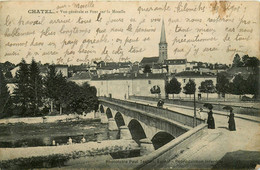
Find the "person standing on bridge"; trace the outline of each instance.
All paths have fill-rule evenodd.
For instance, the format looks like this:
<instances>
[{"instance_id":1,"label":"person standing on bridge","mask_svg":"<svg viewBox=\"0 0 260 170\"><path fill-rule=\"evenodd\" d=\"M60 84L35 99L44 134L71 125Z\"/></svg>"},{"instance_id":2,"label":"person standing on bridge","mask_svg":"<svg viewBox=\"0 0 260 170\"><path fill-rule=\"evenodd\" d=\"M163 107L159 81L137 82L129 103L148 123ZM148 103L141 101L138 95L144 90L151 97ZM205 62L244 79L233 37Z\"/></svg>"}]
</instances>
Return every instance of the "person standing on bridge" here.
<instances>
[{"instance_id":1,"label":"person standing on bridge","mask_svg":"<svg viewBox=\"0 0 260 170\"><path fill-rule=\"evenodd\" d=\"M215 123L212 110L213 108L214 107L210 104L208 107L208 108L210 111L208 113L208 117L207 122L209 130L210 129L215 129Z\"/></svg>"},{"instance_id":2,"label":"person standing on bridge","mask_svg":"<svg viewBox=\"0 0 260 170\"><path fill-rule=\"evenodd\" d=\"M236 127L234 117L233 109L230 109L230 113L228 122L229 126L229 130L232 131L236 131Z\"/></svg>"},{"instance_id":3,"label":"person standing on bridge","mask_svg":"<svg viewBox=\"0 0 260 170\"><path fill-rule=\"evenodd\" d=\"M157 104L157 107L162 108L164 103L164 102L160 99Z\"/></svg>"}]
</instances>

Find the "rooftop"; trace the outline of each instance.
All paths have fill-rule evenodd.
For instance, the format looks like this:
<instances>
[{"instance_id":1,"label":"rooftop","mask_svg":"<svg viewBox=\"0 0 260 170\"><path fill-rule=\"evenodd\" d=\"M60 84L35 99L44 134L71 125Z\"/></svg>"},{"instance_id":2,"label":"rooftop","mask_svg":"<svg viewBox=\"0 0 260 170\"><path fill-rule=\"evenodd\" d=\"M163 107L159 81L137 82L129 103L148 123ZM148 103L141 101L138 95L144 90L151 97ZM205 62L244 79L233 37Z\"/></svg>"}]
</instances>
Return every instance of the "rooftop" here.
<instances>
[{"instance_id":1,"label":"rooftop","mask_svg":"<svg viewBox=\"0 0 260 170\"><path fill-rule=\"evenodd\" d=\"M194 72L188 71L185 71L175 74L176 77L187 77L191 78L196 77L216 77L216 76L210 73L200 72Z\"/></svg>"},{"instance_id":2,"label":"rooftop","mask_svg":"<svg viewBox=\"0 0 260 170\"><path fill-rule=\"evenodd\" d=\"M101 62L99 66L98 68L97 66L97 69L101 69L110 70L122 68L127 68L131 67L131 62L118 62L120 63L114 62Z\"/></svg>"},{"instance_id":3,"label":"rooftop","mask_svg":"<svg viewBox=\"0 0 260 170\"><path fill-rule=\"evenodd\" d=\"M141 61L140 63L143 64L153 63L157 63L159 59L159 57L144 57Z\"/></svg>"},{"instance_id":4,"label":"rooftop","mask_svg":"<svg viewBox=\"0 0 260 170\"><path fill-rule=\"evenodd\" d=\"M164 64L171 65L175 65L186 64L187 62L187 60L185 59L169 59L171 60L166 60L165 59Z\"/></svg>"},{"instance_id":5,"label":"rooftop","mask_svg":"<svg viewBox=\"0 0 260 170\"><path fill-rule=\"evenodd\" d=\"M131 73L125 74L120 73L116 74L105 74L98 77L98 76L93 77L92 80L116 80L133 79L159 79L163 80L165 78L165 74L159 73L161 74L154 74L150 73L144 74L137 74Z\"/></svg>"},{"instance_id":6,"label":"rooftop","mask_svg":"<svg viewBox=\"0 0 260 170\"><path fill-rule=\"evenodd\" d=\"M68 79L69 80L78 80L91 79L91 74L88 72L84 72L80 73L77 73Z\"/></svg>"}]
</instances>

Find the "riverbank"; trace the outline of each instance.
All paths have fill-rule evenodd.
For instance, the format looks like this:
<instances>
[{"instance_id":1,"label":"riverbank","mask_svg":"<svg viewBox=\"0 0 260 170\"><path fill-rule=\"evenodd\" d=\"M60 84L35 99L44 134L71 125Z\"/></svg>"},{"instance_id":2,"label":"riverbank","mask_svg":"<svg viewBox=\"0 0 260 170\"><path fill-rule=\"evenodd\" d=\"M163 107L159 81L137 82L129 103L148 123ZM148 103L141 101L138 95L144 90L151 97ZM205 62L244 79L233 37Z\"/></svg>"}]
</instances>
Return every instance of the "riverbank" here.
<instances>
[{"instance_id":1,"label":"riverbank","mask_svg":"<svg viewBox=\"0 0 260 170\"><path fill-rule=\"evenodd\" d=\"M74 114L64 115L62 115L47 116L37 117L24 117L12 118L8 118L0 119L0 124L4 124L25 123L29 124L40 123L48 123L61 122L76 121L80 119L94 119L98 117L97 114L99 113L91 112L83 115Z\"/></svg>"},{"instance_id":2,"label":"riverbank","mask_svg":"<svg viewBox=\"0 0 260 170\"><path fill-rule=\"evenodd\" d=\"M66 145L54 146L38 147L18 148L2 148L0 154L0 168L32 168L42 168L52 166L48 164L56 161L61 161L55 166L60 166L65 165L66 162L70 160L74 160L79 158L86 157L90 158L99 155L108 155L112 153L117 153L123 151L139 150L138 144L133 140L105 140L107 141L96 142L92 142L77 144ZM71 165L75 165L75 161L72 161L67 163L67 164ZM42 167L39 167L36 163L41 162ZM31 166L36 165L33 167Z\"/></svg>"}]
</instances>

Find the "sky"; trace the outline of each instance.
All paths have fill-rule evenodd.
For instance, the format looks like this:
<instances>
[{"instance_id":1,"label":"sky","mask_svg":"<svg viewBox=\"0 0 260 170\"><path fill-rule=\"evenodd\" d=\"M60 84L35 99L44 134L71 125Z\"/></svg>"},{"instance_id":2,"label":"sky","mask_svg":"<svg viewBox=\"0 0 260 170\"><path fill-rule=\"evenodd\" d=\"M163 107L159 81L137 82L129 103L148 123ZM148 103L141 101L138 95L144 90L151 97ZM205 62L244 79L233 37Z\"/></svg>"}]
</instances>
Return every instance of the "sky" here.
<instances>
[{"instance_id":1,"label":"sky","mask_svg":"<svg viewBox=\"0 0 260 170\"><path fill-rule=\"evenodd\" d=\"M16 64L20 62L23 57L29 63L33 58L44 63L79 64L102 60L120 62L129 61L139 61L144 57L151 57L159 55L159 45L162 22L164 19L165 26L166 38L168 45L168 59L186 59L189 61L198 61L214 63L224 63L228 64L232 63L233 57L237 53L241 56L246 55L259 57L259 7L258 2L140 2L39 2L2 2L0 10L0 32L1 36L0 43L0 62L9 61Z\"/></svg>"}]
</instances>

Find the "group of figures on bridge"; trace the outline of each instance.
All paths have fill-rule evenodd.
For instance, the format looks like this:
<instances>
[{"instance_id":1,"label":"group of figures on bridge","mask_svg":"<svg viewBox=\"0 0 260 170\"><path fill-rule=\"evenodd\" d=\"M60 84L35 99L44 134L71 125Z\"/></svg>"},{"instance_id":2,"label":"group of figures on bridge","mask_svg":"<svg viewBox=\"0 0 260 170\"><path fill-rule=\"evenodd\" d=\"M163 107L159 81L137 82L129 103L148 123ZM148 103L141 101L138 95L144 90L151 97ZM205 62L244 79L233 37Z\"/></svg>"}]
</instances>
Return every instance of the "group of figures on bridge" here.
<instances>
[{"instance_id":1,"label":"group of figures on bridge","mask_svg":"<svg viewBox=\"0 0 260 170\"><path fill-rule=\"evenodd\" d=\"M215 129L215 121L213 115L213 111L212 113L213 106L211 104L207 104L207 103L203 105L209 109L207 122L209 130L210 129ZM224 107L224 109L226 109L230 111L228 123L228 129L231 131L236 131L235 119L234 118L233 108L231 107Z\"/></svg>"},{"instance_id":2,"label":"group of figures on bridge","mask_svg":"<svg viewBox=\"0 0 260 170\"><path fill-rule=\"evenodd\" d=\"M213 110L213 105L208 103L205 103L204 106L205 107L209 109L207 120L208 128L211 129L215 129L215 121L213 115L212 108ZM233 108L229 106L225 106L227 107L222 108L230 111L228 123L228 129L231 131L236 131L236 127L234 117ZM160 99L157 103L157 107L160 108L162 108L164 104L164 101ZM200 114L203 109L201 107L198 111L198 114L201 118L201 114Z\"/></svg>"}]
</instances>

